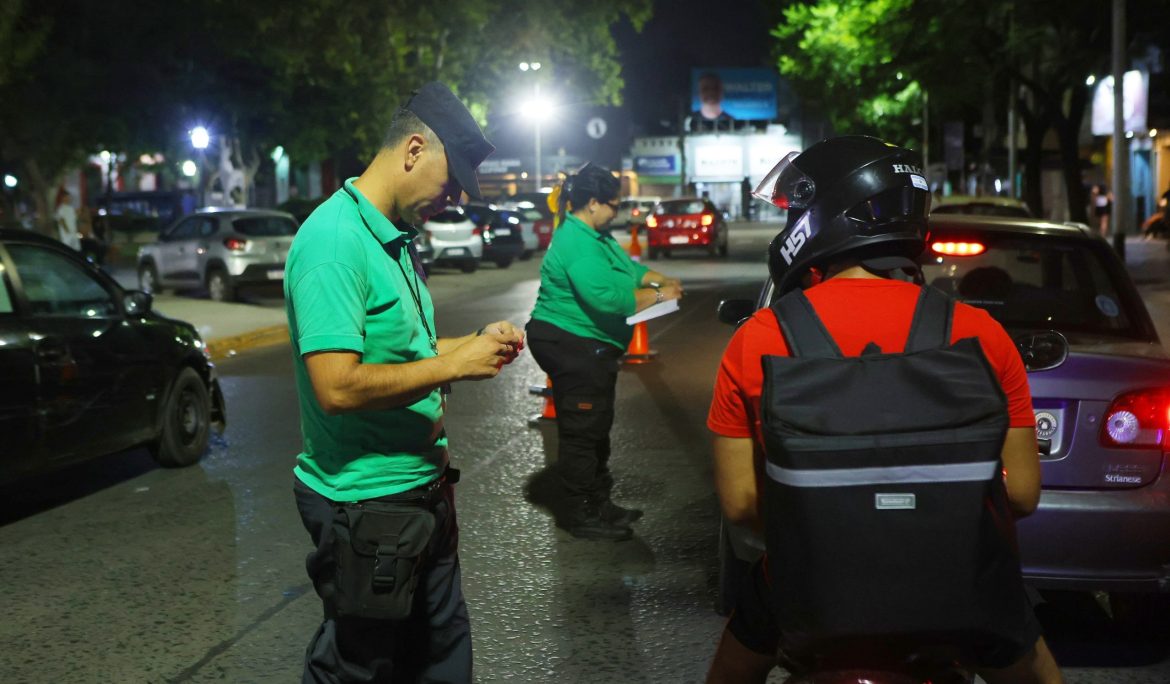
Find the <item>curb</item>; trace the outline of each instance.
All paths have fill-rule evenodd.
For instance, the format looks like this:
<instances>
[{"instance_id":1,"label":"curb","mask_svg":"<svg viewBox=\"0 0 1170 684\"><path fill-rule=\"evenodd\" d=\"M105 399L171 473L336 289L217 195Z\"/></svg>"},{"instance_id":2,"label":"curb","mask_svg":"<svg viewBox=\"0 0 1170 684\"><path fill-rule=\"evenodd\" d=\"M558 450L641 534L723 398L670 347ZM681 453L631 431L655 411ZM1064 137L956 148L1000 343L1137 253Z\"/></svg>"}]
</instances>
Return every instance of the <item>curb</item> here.
<instances>
[{"instance_id":1,"label":"curb","mask_svg":"<svg viewBox=\"0 0 1170 684\"><path fill-rule=\"evenodd\" d=\"M287 325L276 325L259 329L238 335L213 339L206 342L207 351L213 360L219 360L233 356L240 352L260 347L273 345L289 341L289 333Z\"/></svg>"}]
</instances>

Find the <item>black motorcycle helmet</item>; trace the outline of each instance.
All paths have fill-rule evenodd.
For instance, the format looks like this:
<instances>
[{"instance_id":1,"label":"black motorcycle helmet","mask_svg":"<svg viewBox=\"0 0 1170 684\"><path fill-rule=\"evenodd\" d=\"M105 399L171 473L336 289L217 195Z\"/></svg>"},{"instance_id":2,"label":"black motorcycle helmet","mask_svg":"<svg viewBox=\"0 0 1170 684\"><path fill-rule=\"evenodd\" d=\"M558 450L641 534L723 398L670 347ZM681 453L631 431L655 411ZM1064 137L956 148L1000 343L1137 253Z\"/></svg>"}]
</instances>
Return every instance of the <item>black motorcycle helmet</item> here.
<instances>
[{"instance_id":1,"label":"black motorcycle helmet","mask_svg":"<svg viewBox=\"0 0 1170 684\"><path fill-rule=\"evenodd\" d=\"M846 136L820 141L803 152L789 154L765 178L752 195L789 212L786 226L771 242L768 254L769 269L779 295L797 287L803 274L811 267L822 268L846 255L857 259L869 270L883 272L901 268L916 268L916 259L924 249L931 195L922 170L922 159L917 153L869 136Z\"/></svg>"}]
</instances>

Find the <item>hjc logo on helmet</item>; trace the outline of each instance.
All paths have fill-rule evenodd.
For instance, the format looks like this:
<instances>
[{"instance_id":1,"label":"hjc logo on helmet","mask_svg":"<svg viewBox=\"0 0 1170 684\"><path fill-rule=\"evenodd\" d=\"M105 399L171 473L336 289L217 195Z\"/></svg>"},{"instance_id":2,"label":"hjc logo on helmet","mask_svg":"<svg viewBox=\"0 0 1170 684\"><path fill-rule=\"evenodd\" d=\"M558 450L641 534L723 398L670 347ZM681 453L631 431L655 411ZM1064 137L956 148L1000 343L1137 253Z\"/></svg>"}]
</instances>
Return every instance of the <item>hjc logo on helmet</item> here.
<instances>
[{"instance_id":1,"label":"hjc logo on helmet","mask_svg":"<svg viewBox=\"0 0 1170 684\"><path fill-rule=\"evenodd\" d=\"M811 230L810 225L809 216L806 212L799 220L786 240L784 245L780 251L787 264L791 265L797 254L811 236Z\"/></svg>"}]
</instances>

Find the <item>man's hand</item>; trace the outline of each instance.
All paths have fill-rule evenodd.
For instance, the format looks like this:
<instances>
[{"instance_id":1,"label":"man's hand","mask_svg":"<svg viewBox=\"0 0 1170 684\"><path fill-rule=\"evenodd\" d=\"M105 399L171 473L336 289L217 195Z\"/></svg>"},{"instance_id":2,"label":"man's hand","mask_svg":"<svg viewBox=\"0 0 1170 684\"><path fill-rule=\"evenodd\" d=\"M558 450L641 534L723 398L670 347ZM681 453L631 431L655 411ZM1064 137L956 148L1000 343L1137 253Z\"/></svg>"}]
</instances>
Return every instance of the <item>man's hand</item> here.
<instances>
[{"instance_id":1,"label":"man's hand","mask_svg":"<svg viewBox=\"0 0 1170 684\"><path fill-rule=\"evenodd\" d=\"M516 359L518 355L524 348L524 331L507 321L499 321L485 325L481 330L486 334L490 333L502 335L504 340L511 348L509 352L503 355L503 363L500 365L509 364Z\"/></svg>"},{"instance_id":2,"label":"man's hand","mask_svg":"<svg viewBox=\"0 0 1170 684\"><path fill-rule=\"evenodd\" d=\"M495 377L507 356L511 352L512 346L508 341L509 337L498 333L485 331L484 334L472 336L449 352L440 357L447 361L456 380L481 380Z\"/></svg>"}]
</instances>

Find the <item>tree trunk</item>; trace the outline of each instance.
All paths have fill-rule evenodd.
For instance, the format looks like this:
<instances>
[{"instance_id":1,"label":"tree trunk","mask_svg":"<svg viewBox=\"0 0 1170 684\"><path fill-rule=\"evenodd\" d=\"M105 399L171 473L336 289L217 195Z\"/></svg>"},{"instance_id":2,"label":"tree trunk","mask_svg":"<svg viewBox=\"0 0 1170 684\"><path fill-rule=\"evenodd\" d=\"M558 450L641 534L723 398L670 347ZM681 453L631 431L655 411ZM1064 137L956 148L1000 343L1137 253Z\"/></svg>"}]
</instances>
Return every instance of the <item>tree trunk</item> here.
<instances>
[{"instance_id":1,"label":"tree trunk","mask_svg":"<svg viewBox=\"0 0 1170 684\"><path fill-rule=\"evenodd\" d=\"M59 239L54 212L54 194L60 179L52 180L46 179L36 158L28 157L25 161L25 166L28 176L35 207L34 230L54 239Z\"/></svg>"},{"instance_id":2,"label":"tree trunk","mask_svg":"<svg viewBox=\"0 0 1170 684\"><path fill-rule=\"evenodd\" d=\"M1066 117L1062 111L1054 112L1053 123L1058 135L1062 167L1066 191L1070 220L1088 224L1087 199L1086 192L1082 176L1079 140L1079 133L1086 108L1088 88L1073 86L1069 100L1069 110Z\"/></svg>"},{"instance_id":3,"label":"tree trunk","mask_svg":"<svg viewBox=\"0 0 1170 684\"><path fill-rule=\"evenodd\" d=\"M1033 114L1024 98L1018 98L1017 108L1019 117L1023 123L1026 137L1026 146L1023 157L1024 173L1022 197L1037 218L1045 216L1041 186L1043 150L1043 140L1050 126L1047 112Z\"/></svg>"}]
</instances>

